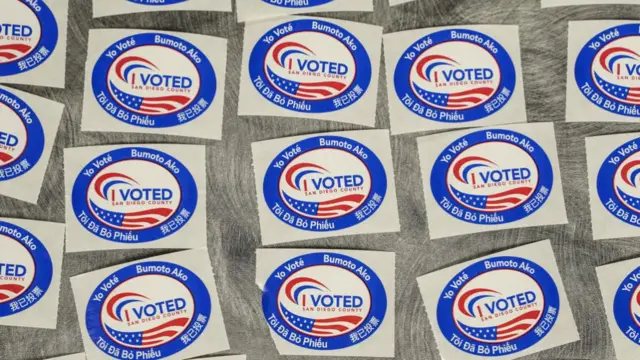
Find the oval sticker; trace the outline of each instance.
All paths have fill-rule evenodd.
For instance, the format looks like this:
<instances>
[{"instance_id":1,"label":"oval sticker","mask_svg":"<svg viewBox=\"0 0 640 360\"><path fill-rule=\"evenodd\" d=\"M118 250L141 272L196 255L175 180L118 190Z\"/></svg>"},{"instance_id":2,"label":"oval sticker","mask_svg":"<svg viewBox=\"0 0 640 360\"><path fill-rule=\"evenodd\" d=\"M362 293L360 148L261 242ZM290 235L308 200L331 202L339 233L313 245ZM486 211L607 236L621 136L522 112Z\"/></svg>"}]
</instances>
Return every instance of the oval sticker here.
<instances>
[{"instance_id":1,"label":"oval sticker","mask_svg":"<svg viewBox=\"0 0 640 360\"><path fill-rule=\"evenodd\" d=\"M624 336L636 344L640 343L638 335L640 332L640 287L636 278L640 272L640 267L632 271L620 285L616 292L614 299L613 310L616 323Z\"/></svg>"},{"instance_id":2,"label":"oval sticker","mask_svg":"<svg viewBox=\"0 0 640 360\"><path fill-rule=\"evenodd\" d=\"M125 38L113 44L102 53L93 69L92 76L92 86L95 98L99 105L114 118L131 125L148 128L163 128L177 126L196 119L210 107L216 93L217 81L213 66L202 51L186 40L169 34L153 33L144 33Z\"/></svg>"},{"instance_id":3,"label":"oval sticker","mask_svg":"<svg viewBox=\"0 0 640 360\"><path fill-rule=\"evenodd\" d=\"M387 176L383 165L374 152L362 144L354 140L337 136L319 136L303 140L284 150L272 161L264 177L263 194L266 202L272 213L282 221L298 229L318 232L340 230L354 226L368 219L380 208L387 191Z\"/></svg>"},{"instance_id":4,"label":"oval sticker","mask_svg":"<svg viewBox=\"0 0 640 360\"><path fill-rule=\"evenodd\" d=\"M620 146L611 152L600 168L597 179L597 190L599 198L602 204L612 215L628 224L636 227L640 226L640 190L639 186L640 162L640 153L638 150L637 138Z\"/></svg>"},{"instance_id":5,"label":"oval sticker","mask_svg":"<svg viewBox=\"0 0 640 360\"><path fill-rule=\"evenodd\" d=\"M0 16L0 54L0 76L8 76L23 73L33 69L46 61L55 49L58 42L58 25L53 13L44 1L22 0L8 0L3 2L3 10Z\"/></svg>"},{"instance_id":6,"label":"oval sticker","mask_svg":"<svg viewBox=\"0 0 640 360\"><path fill-rule=\"evenodd\" d=\"M509 101L516 85L516 68L506 49L496 40L485 34L467 29L447 29L430 34L418 40L405 50L395 69L394 82L397 95L406 108L417 115L429 120L448 123L466 122L484 119L503 108Z\"/></svg>"},{"instance_id":7,"label":"oval sticker","mask_svg":"<svg viewBox=\"0 0 640 360\"><path fill-rule=\"evenodd\" d=\"M473 355L488 356L504 356L520 352L538 343L551 331L557 319L560 305L559 291L553 279L545 269L533 262L519 257L501 256L486 259L472 264L453 277L442 293L437 306L437 319L440 330L445 338L454 346L460 350Z\"/></svg>"},{"instance_id":8,"label":"oval sticker","mask_svg":"<svg viewBox=\"0 0 640 360\"><path fill-rule=\"evenodd\" d=\"M182 351L195 341L207 327L211 313L211 297L205 284L196 274L184 267L173 263L157 261L149 261L126 266L110 275L93 291L86 309L86 326L89 336L96 346L106 354L117 359L158 359L167 357Z\"/></svg>"},{"instance_id":9,"label":"oval sticker","mask_svg":"<svg viewBox=\"0 0 640 360\"><path fill-rule=\"evenodd\" d=\"M640 117L638 106L640 102L640 35L638 31L638 24L626 24L605 30L595 36L587 42L580 52L575 64L575 78L581 93L592 103L604 110L623 116Z\"/></svg>"},{"instance_id":10,"label":"oval sticker","mask_svg":"<svg viewBox=\"0 0 640 360\"><path fill-rule=\"evenodd\" d=\"M10 180L23 175L32 169L38 162L43 154L45 143L45 136L41 121L30 106L15 95L6 90L0 88L0 117L2 121L0 125L0 182Z\"/></svg>"},{"instance_id":11,"label":"oval sticker","mask_svg":"<svg viewBox=\"0 0 640 360\"><path fill-rule=\"evenodd\" d=\"M185 226L195 210L198 199L198 191L194 178L185 166L169 154L151 148L131 147L114 150L97 157L87 164L75 180L72 195L72 205L76 217L83 227L97 236L110 241L122 243L140 243L162 239L178 231Z\"/></svg>"},{"instance_id":12,"label":"oval sticker","mask_svg":"<svg viewBox=\"0 0 640 360\"><path fill-rule=\"evenodd\" d=\"M384 320L387 309L387 296L383 283L369 266L354 258L345 255L333 253L312 253L287 261L274 271L265 285L262 298L262 303L264 315L270 327L281 337L292 344L312 350L338 350L353 346L366 340L376 332Z\"/></svg>"},{"instance_id":13,"label":"oval sticker","mask_svg":"<svg viewBox=\"0 0 640 360\"><path fill-rule=\"evenodd\" d=\"M42 242L36 237L25 229L6 222L0 221L0 271L0 318L10 316L26 310L38 302L48 290L51 284L53 275L53 264L50 254Z\"/></svg>"},{"instance_id":14,"label":"oval sticker","mask_svg":"<svg viewBox=\"0 0 640 360\"><path fill-rule=\"evenodd\" d=\"M532 214L542 207L548 198L553 186L553 171L551 163L545 152L535 141L523 134L507 130L493 129L478 131L464 136L450 144L439 156L433 167L430 180L432 193L441 208L450 215L467 222L478 224L504 224L522 219Z\"/></svg>"},{"instance_id":15,"label":"oval sticker","mask_svg":"<svg viewBox=\"0 0 640 360\"><path fill-rule=\"evenodd\" d=\"M249 74L256 89L266 99L276 105L289 110L308 113L323 113L335 111L351 105L359 100L366 92L372 80L372 64L366 49L356 36L340 26L327 21L306 19L301 19L282 24L266 32L254 46L249 59Z\"/></svg>"}]
</instances>

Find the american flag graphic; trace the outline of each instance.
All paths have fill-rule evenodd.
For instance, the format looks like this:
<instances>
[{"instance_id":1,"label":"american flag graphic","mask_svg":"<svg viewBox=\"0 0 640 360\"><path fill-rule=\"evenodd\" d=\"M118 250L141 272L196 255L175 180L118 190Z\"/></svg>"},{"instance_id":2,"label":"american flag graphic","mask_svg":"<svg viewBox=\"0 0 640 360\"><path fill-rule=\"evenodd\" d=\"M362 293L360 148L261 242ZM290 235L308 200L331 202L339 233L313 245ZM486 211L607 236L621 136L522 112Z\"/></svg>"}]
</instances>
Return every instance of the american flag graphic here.
<instances>
[{"instance_id":1,"label":"american flag graphic","mask_svg":"<svg viewBox=\"0 0 640 360\"><path fill-rule=\"evenodd\" d=\"M509 320L495 326L485 327L475 327L464 324L462 321L457 321L460 328L468 335L479 340L494 341L508 341L518 337L526 333L535 326L541 313L539 310L532 310L522 314L511 320ZM458 302L458 308L463 315L472 318L481 318L485 316L480 305L476 304L481 300L489 298L493 298L501 294L495 290L484 288L477 288L465 292L460 298Z\"/></svg>"},{"instance_id":2,"label":"american flag graphic","mask_svg":"<svg viewBox=\"0 0 640 360\"><path fill-rule=\"evenodd\" d=\"M150 227L158 224L162 222L172 214L173 210L169 208L158 207L141 211L129 212L116 212L105 209L99 206L91 199L90 204L94 214L104 222L113 226L132 230ZM113 186L122 184L131 186L140 185L133 178L121 173L105 173L96 179L93 190L99 197L105 200L111 201L115 200L115 192L111 189ZM111 193L111 198L108 197Z\"/></svg>"},{"instance_id":3,"label":"american flag graphic","mask_svg":"<svg viewBox=\"0 0 640 360\"><path fill-rule=\"evenodd\" d=\"M167 321L148 330L132 332L118 331L105 324L106 329L111 337L121 343L132 346L142 348L157 346L167 342L179 335L189 323L189 318L185 317L181 317ZM126 323L131 320L125 306L134 303L142 303L149 300L147 297L138 293L126 292L114 296L109 300L106 306L107 314L110 318L116 321Z\"/></svg>"},{"instance_id":4,"label":"american flag graphic","mask_svg":"<svg viewBox=\"0 0 640 360\"><path fill-rule=\"evenodd\" d=\"M479 195L466 193L458 189L450 184L451 192L458 200L464 204L477 209L492 210L505 210L516 206L528 199L532 192L533 187L523 186L487 195ZM474 183L475 176L471 171L478 168L483 168L498 167L496 163L486 158L477 156L467 156L456 162L452 169L454 177L460 182L465 184Z\"/></svg>"},{"instance_id":5,"label":"american flag graphic","mask_svg":"<svg viewBox=\"0 0 640 360\"><path fill-rule=\"evenodd\" d=\"M323 337L328 337L337 336L348 332L356 328L362 321L362 317L354 315L339 316L337 317L321 319L315 319L299 316L289 311L281 302L281 313L289 324L295 328L303 332L314 336Z\"/></svg>"},{"instance_id":6,"label":"american flag graphic","mask_svg":"<svg viewBox=\"0 0 640 360\"><path fill-rule=\"evenodd\" d=\"M323 201L305 201L297 199L291 196L286 192L282 190L282 194L289 207L303 214L320 218L331 218L344 215L349 213L355 209L363 202L366 197L365 195L355 193L337 198ZM289 187L302 193L310 190L308 186L307 179L305 179L308 175L323 174L330 172L324 168L316 164L303 162L295 165L288 168L285 174L285 181Z\"/></svg>"},{"instance_id":7,"label":"american flag graphic","mask_svg":"<svg viewBox=\"0 0 640 360\"><path fill-rule=\"evenodd\" d=\"M13 61L23 57L27 55L31 51L32 47L26 44L8 44L4 45L0 45L0 62L4 62Z\"/></svg>"},{"instance_id":8,"label":"american flag graphic","mask_svg":"<svg viewBox=\"0 0 640 360\"><path fill-rule=\"evenodd\" d=\"M137 96L126 92L117 87L113 81L109 81L110 89L112 93L118 100L122 104L131 109L136 110L149 115L162 115L174 112L183 108L191 102L191 98L180 95L173 95L156 97L146 96ZM128 56L117 61L115 69L117 77L122 81L131 86L135 85L136 78L134 70L141 69L149 71L160 71L152 62L144 58L136 56Z\"/></svg>"},{"instance_id":9,"label":"american flag graphic","mask_svg":"<svg viewBox=\"0 0 640 360\"><path fill-rule=\"evenodd\" d=\"M622 181L633 188L637 188L638 175L640 175L640 160L635 160L627 163L623 166L621 170L619 175L622 179ZM631 193L626 192L619 186L616 187L619 196L624 203L636 211L640 212L640 198L630 194Z\"/></svg>"},{"instance_id":10,"label":"american flag graphic","mask_svg":"<svg viewBox=\"0 0 640 360\"><path fill-rule=\"evenodd\" d=\"M330 98L340 94L347 86L345 83L338 81L297 82L278 75L267 65L267 74L272 83L282 91L290 95L305 99L309 99L320 100ZM280 67L288 71L293 69L293 59L289 57L293 55L315 56L315 53L307 47L297 42L282 42L275 47L272 53L273 61Z\"/></svg>"},{"instance_id":11,"label":"american flag graphic","mask_svg":"<svg viewBox=\"0 0 640 360\"><path fill-rule=\"evenodd\" d=\"M594 73L595 79L600 88L607 94L612 97L634 104L640 104L640 87L629 87L617 85L609 82L605 80L595 72Z\"/></svg>"},{"instance_id":12,"label":"american flag graphic","mask_svg":"<svg viewBox=\"0 0 640 360\"><path fill-rule=\"evenodd\" d=\"M24 286L17 284L0 284L0 303L7 300L12 299L19 295L25 288Z\"/></svg>"}]
</instances>

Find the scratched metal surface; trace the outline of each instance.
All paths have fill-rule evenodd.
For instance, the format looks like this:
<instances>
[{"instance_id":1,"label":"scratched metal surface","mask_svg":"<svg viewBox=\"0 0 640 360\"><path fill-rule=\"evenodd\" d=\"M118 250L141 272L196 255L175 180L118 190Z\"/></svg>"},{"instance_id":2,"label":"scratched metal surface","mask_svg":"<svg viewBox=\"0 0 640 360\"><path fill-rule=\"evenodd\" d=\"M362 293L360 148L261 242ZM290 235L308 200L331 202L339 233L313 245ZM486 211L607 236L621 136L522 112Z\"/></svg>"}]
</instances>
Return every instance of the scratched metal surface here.
<instances>
[{"instance_id":1,"label":"scratched metal surface","mask_svg":"<svg viewBox=\"0 0 640 360\"><path fill-rule=\"evenodd\" d=\"M254 141L315 132L358 129L356 126L326 122L278 118L237 118L237 107L243 28L231 14L182 12L127 15L95 20L91 18L90 0L71 0L69 30L66 90L26 87L18 88L65 103L67 107L38 205L31 205L0 196L0 216L64 222L64 199L62 149L67 147L119 143L177 142L208 145L208 212L209 250L218 282L223 311L233 353L247 353L250 360L279 358L261 314L260 293L254 282L255 249L260 246L255 192L251 164L250 143ZM396 358L410 360L435 360L439 357L415 279L420 275L480 256L540 239L551 238L578 326L582 341L529 356L523 359L578 359L613 360L614 354L599 293L594 266L640 256L640 243L635 239L595 242L591 241L584 142L585 136L633 131L640 131L640 125L564 124L567 21L585 19L639 19L639 8L631 6L594 6L540 10L538 0L422 0L389 9L385 0L377 0L375 13L327 14L332 17L381 25L389 32L441 25L494 23L520 25L529 121L556 121L563 182L570 225L493 232L431 242L428 238L415 135L398 136L392 139L402 230L399 234L353 236L303 242L295 246L383 250L397 252ZM88 29L110 27L156 29L192 32L229 38L229 46L224 131L224 140L220 142L148 135L80 133L81 104ZM124 262L164 253L160 251L119 251L67 255L64 260L57 331L0 327L0 360L39 359L83 351L69 277ZM377 126L384 128L389 125L384 76L382 71L378 99Z\"/></svg>"}]
</instances>

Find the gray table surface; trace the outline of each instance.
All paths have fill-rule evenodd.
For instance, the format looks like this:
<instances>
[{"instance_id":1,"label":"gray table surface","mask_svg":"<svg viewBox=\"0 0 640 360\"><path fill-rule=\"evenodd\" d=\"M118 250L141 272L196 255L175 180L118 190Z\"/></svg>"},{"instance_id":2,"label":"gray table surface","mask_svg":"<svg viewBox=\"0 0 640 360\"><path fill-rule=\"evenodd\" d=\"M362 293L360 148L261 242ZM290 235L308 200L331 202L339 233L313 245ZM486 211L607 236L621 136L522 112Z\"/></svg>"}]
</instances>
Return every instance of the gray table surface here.
<instances>
[{"instance_id":1,"label":"gray table surface","mask_svg":"<svg viewBox=\"0 0 640 360\"><path fill-rule=\"evenodd\" d=\"M0 196L0 216L64 222L63 148L68 147L108 144L174 142L207 145L208 167L208 245L217 280L232 354L247 354L249 360L276 359L278 355L261 312L260 291L254 283L255 250L260 244L255 188L251 166L250 142L315 132L360 129L353 125L285 118L237 117L237 104L242 52L243 26L237 23L234 15L226 13L184 12L141 14L91 19L91 0L71 0L70 8L66 90L19 86L15 87L67 104L38 206ZM429 241L415 135L395 136L392 141L402 232L394 234L352 236L296 243L296 247L321 247L393 251L397 253L396 358L410 360L436 360L439 356L415 279L423 274L497 251L547 238L551 239L582 340L578 342L529 356L522 359L578 359L611 360L615 358L596 277L595 266L640 256L638 238L595 242L591 235L584 136L640 131L640 124L564 124L566 65L567 21L593 19L640 19L640 6L599 6L540 9L539 0L421 0L389 9L385 0L376 0L376 11L372 13L338 13L325 16L380 25L388 32L456 24L518 24L520 28L528 117L531 122L555 121L564 190L570 224L565 225L494 232L433 241ZM207 141L186 138L133 134L80 133L83 84L88 32L89 28L133 28L183 31L229 38L223 142ZM168 252L164 251L138 250L68 254L64 259L57 330L0 327L0 360L39 359L83 351L82 343L69 278L89 271ZM389 127L385 78L381 69L376 125L381 128Z\"/></svg>"}]
</instances>

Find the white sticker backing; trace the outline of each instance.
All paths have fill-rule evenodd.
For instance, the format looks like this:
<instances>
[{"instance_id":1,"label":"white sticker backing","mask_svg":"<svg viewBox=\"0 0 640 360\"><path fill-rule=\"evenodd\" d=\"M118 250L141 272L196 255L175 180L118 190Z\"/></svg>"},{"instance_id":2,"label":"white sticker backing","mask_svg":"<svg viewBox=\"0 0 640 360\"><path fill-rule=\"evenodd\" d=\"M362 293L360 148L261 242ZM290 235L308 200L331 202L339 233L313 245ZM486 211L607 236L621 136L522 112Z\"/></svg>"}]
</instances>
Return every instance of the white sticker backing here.
<instances>
[{"instance_id":1,"label":"white sticker backing","mask_svg":"<svg viewBox=\"0 0 640 360\"><path fill-rule=\"evenodd\" d=\"M230 356L222 356L203 358L198 359L200 360L247 360L246 355L232 355Z\"/></svg>"},{"instance_id":2,"label":"white sticker backing","mask_svg":"<svg viewBox=\"0 0 640 360\"><path fill-rule=\"evenodd\" d=\"M85 354L83 353L78 353L80 354L76 354L64 356L54 358L44 359L47 360L86 360Z\"/></svg>"},{"instance_id":3,"label":"white sticker backing","mask_svg":"<svg viewBox=\"0 0 640 360\"><path fill-rule=\"evenodd\" d=\"M67 252L119 249L144 248L193 248L206 246L206 176L205 147L194 145L153 145L145 144L71 148L65 150L66 223Z\"/></svg>"},{"instance_id":4,"label":"white sticker backing","mask_svg":"<svg viewBox=\"0 0 640 360\"><path fill-rule=\"evenodd\" d=\"M587 21L569 22L569 40L568 53L566 121L571 122L630 122L637 123L640 119L640 36L638 29L640 22L608 21Z\"/></svg>"},{"instance_id":5,"label":"white sticker backing","mask_svg":"<svg viewBox=\"0 0 640 360\"><path fill-rule=\"evenodd\" d=\"M17 90L0 86L0 117L2 121L0 125L0 195L7 196L31 203L37 203L65 105Z\"/></svg>"},{"instance_id":6,"label":"white sticker backing","mask_svg":"<svg viewBox=\"0 0 640 360\"><path fill-rule=\"evenodd\" d=\"M301 249L258 249L257 254L256 282L263 291L262 306L265 323L269 326L272 339L281 355L326 356L334 358L344 356L394 358L395 296L395 253L386 252Z\"/></svg>"},{"instance_id":7,"label":"white sticker backing","mask_svg":"<svg viewBox=\"0 0 640 360\"><path fill-rule=\"evenodd\" d=\"M246 24L245 29L244 46L238 115L276 116L328 120L362 125L371 127L375 126L378 79L381 51L382 27L339 20L302 17L288 17L282 19Z\"/></svg>"},{"instance_id":8,"label":"white sticker backing","mask_svg":"<svg viewBox=\"0 0 640 360\"><path fill-rule=\"evenodd\" d=\"M586 138L587 159L591 215L593 235L595 240L640 236L640 133L632 133Z\"/></svg>"},{"instance_id":9,"label":"white sticker backing","mask_svg":"<svg viewBox=\"0 0 640 360\"><path fill-rule=\"evenodd\" d=\"M561 6L584 5L614 4L640 4L640 0L541 0L542 8L555 7Z\"/></svg>"},{"instance_id":10,"label":"white sticker backing","mask_svg":"<svg viewBox=\"0 0 640 360\"><path fill-rule=\"evenodd\" d=\"M314 134L252 143L253 160L262 238L262 244L269 245L300 240L358 234L396 232L400 230L390 142L388 129Z\"/></svg>"},{"instance_id":11,"label":"white sticker backing","mask_svg":"<svg viewBox=\"0 0 640 360\"><path fill-rule=\"evenodd\" d=\"M553 124L548 123L503 126L499 128L484 128L433 135L419 138L418 143L425 195L429 232L432 239L496 230L568 223L565 207Z\"/></svg>"},{"instance_id":12,"label":"white sticker backing","mask_svg":"<svg viewBox=\"0 0 640 360\"><path fill-rule=\"evenodd\" d=\"M170 360L185 359L227 350L229 346L208 251L203 248L140 260L96 271L71 278L72 285L86 356L91 360L165 359Z\"/></svg>"},{"instance_id":13,"label":"white sticker backing","mask_svg":"<svg viewBox=\"0 0 640 360\"><path fill-rule=\"evenodd\" d=\"M287 15L305 13L330 12L347 11L355 11L370 12L374 10L373 4L373 0L237 0L236 3L238 15L238 22L248 21L263 20L269 18L281 17Z\"/></svg>"},{"instance_id":14,"label":"white sticker backing","mask_svg":"<svg viewBox=\"0 0 640 360\"><path fill-rule=\"evenodd\" d=\"M0 29L0 82L61 88L65 88L65 80L67 40L67 28L69 0L4 0L2 4L2 11L0 15L0 24L4 25Z\"/></svg>"},{"instance_id":15,"label":"white sticker backing","mask_svg":"<svg viewBox=\"0 0 640 360\"><path fill-rule=\"evenodd\" d=\"M523 122L527 121L522 74L518 27L501 25L478 25L434 28L414 30L384 35L385 59L392 134Z\"/></svg>"},{"instance_id":16,"label":"white sticker backing","mask_svg":"<svg viewBox=\"0 0 640 360\"><path fill-rule=\"evenodd\" d=\"M496 358L507 360L514 359L579 340L579 335L558 269L552 247L547 240L501 252L450 267L418 278L418 282L441 358L445 360L466 360Z\"/></svg>"},{"instance_id":17,"label":"white sticker backing","mask_svg":"<svg viewBox=\"0 0 640 360\"><path fill-rule=\"evenodd\" d=\"M415 0L389 0L389 5L392 6L398 5L411 2Z\"/></svg>"},{"instance_id":18,"label":"white sticker backing","mask_svg":"<svg viewBox=\"0 0 640 360\"><path fill-rule=\"evenodd\" d=\"M115 15L146 12L163 11L213 11L232 12L231 0L93 0L93 18Z\"/></svg>"},{"instance_id":19,"label":"white sticker backing","mask_svg":"<svg viewBox=\"0 0 640 360\"><path fill-rule=\"evenodd\" d=\"M124 132L176 135L221 140L225 86L227 39L195 34L127 29L90 30L81 130L88 131Z\"/></svg>"},{"instance_id":20,"label":"white sticker backing","mask_svg":"<svg viewBox=\"0 0 640 360\"><path fill-rule=\"evenodd\" d=\"M0 286L0 326L12 326L51 329L56 329L58 313L59 292L63 258L64 236L64 224L27 220L0 218Z\"/></svg>"},{"instance_id":21,"label":"white sticker backing","mask_svg":"<svg viewBox=\"0 0 640 360\"><path fill-rule=\"evenodd\" d=\"M635 259L616 263L596 268L601 292L607 316L609 327L613 341L617 360L634 360L640 358L640 259Z\"/></svg>"}]
</instances>

